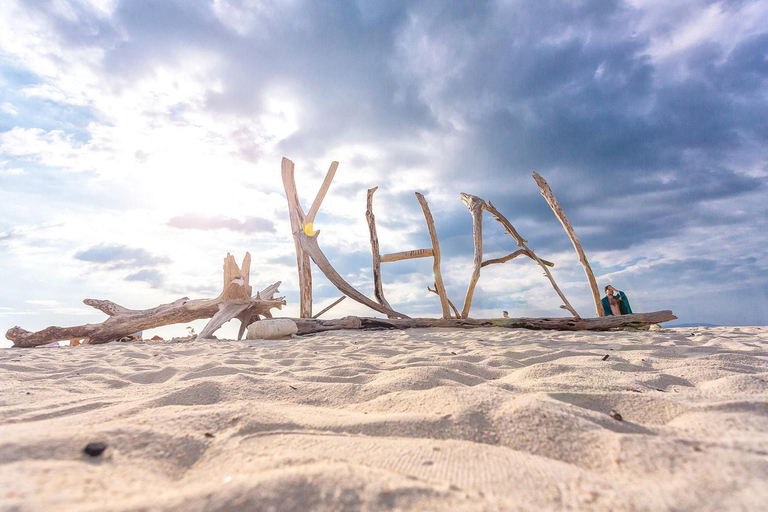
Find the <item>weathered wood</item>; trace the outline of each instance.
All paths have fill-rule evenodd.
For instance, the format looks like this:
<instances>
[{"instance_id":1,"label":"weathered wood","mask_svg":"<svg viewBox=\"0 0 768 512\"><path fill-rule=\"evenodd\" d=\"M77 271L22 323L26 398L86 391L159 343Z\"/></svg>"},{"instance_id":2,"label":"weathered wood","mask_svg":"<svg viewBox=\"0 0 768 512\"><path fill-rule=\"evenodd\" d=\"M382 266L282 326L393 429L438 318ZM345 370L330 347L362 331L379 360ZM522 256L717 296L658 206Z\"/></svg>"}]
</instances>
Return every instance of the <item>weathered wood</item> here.
<instances>
[{"instance_id":1,"label":"weathered wood","mask_svg":"<svg viewBox=\"0 0 768 512\"><path fill-rule=\"evenodd\" d=\"M278 283L257 294L257 298L226 299L234 293L232 286L243 287L236 283L229 283L220 296L214 299L199 299L191 300L186 297L177 300L172 303L145 310L130 310L107 300L84 299L84 303L102 311L110 311L109 317L102 323L68 327L52 326L36 332L31 332L16 326L7 331L6 338L13 341L15 347L32 347L62 340L88 338L91 344L105 343L116 340L136 332L171 324L186 323L200 319L215 317L220 311L220 305L228 303L235 305L239 302L247 307L252 309L255 315L271 316L269 311L273 308L281 309L285 302L283 297L273 298Z\"/></svg>"},{"instance_id":2,"label":"weathered wood","mask_svg":"<svg viewBox=\"0 0 768 512\"><path fill-rule=\"evenodd\" d=\"M539 258L538 258L533 250L525 245L527 241L520 236L510 222L497 210L493 204L489 201L488 203L484 204L484 208L492 214L496 220L502 224L507 232L517 240L519 246L526 250L529 256L537 262L544 271L545 275L549 280L551 284L563 302L562 309L566 309L576 318L580 317L576 311L571 305L556 283L546 264Z\"/></svg>"},{"instance_id":3,"label":"weathered wood","mask_svg":"<svg viewBox=\"0 0 768 512\"><path fill-rule=\"evenodd\" d=\"M473 269L465 296L463 308L461 314L461 318L468 318L475 287L479 279L482 265L483 248L482 229L482 216L485 205L485 201L475 196L461 192L460 196L462 201L468 208L472 217L473 223L473 242L474 246Z\"/></svg>"},{"instance_id":4,"label":"weathered wood","mask_svg":"<svg viewBox=\"0 0 768 512\"><path fill-rule=\"evenodd\" d=\"M213 337L213 334L225 323L241 314L244 311L249 308L249 304L233 303L232 302L219 304L219 310L208 322L198 335L198 339L205 339Z\"/></svg>"},{"instance_id":5,"label":"weathered wood","mask_svg":"<svg viewBox=\"0 0 768 512\"><path fill-rule=\"evenodd\" d=\"M337 305L345 299L347 299L346 298L345 294L338 299L315 315L312 318L316 319Z\"/></svg>"},{"instance_id":6,"label":"weathered wood","mask_svg":"<svg viewBox=\"0 0 768 512\"><path fill-rule=\"evenodd\" d=\"M504 263L517 257L521 255L525 255L532 259L529 253L524 249L520 249L500 258L491 259L484 261L481 265L481 268L492 264ZM555 264L546 260L541 259L541 262L550 267L554 267Z\"/></svg>"},{"instance_id":7,"label":"weathered wood","mask_svg":"<svg viewBox=\"0 0 768 512\"><path fill-rule=\"evenodd\" d=\"M317 213L334 177L339 164L340 163L334 160L331 164L329 169L310 209L306 216L305 224L313 224Z\"/></svg>"},{"instance_id":8,"label":"weathered wood","mask_svg":"<svg viewBox=\"0 0 768 512\"><path fill-rule=\"evenodd\" d=\"M375 217L373 213L373 195L378 188L378 186L367 190L367 200L366 219L369 227L369 231L372 254L372 263L374 286L374 297L379 303L387 307L392 308L386 299L384 295L381 274L381 257L375 222Z\"/></svg>"},{"instance_id":9,"label":"weathered wood","mask_svg":"<svg viewBox=\"0 0 768 512\"><path fill-rule=\"evenodd\" d=\"M448 318L461 318L459 312L453 303L446 296L446 302L447 300L449 306L453 311L455 316L451 317L449 313ZM428 291L439 295L436 289L433 289L428 286L427 287ZM442 318L446 318L445 316Z\"/></svg>"},{"instance_id":10,"label":"weathered wood","mask_svg":"<svg viewBox=\"0 0 768 512\"><path fill-rule=\"evenodd\" d=\"M533 177L540 189L542 195L560 222L569 237L583 267L591 290L596 310L596 314L600 317L604 316L604 310L601 303L600 292L597 286L596 280L585 253L575 231L554 195L547 181L537 173L533 172Z\"/></svg>"},{"instance_id":11,"label":"weathered wood","mask_svg":"<svg viewBox=\"0 0 768 512\"><path fill-rule=\"evenodd\" d=\"M441 255L438 237L434 223L434 220L425 197L420 192L414 192L420 204L424 215L430 237L432 248L434 284L435 286L434 292L438 295L441 305L442 314L443 318L451 318L451 314L448 307L453 307L457 318L459 317L458 311L448 299L441 272Z\"/></svg>"},{"instance_id":12,"label":"weathered wood","mask_svg":"<svg viewBox=\"0 0 768 512\"><path fill-rule=\"evenodd\" d=\"M592 318L561 317L478 319L443 319L429 318L387 319L349 316L344 318L331 320L295 319L300 335L332 330L372 329L445 328L485 328L489 327L510 328L520 328L536 330L579 331L604 331L621 328L640 328L677 319L671 310Z\"/></svg>"},{"instance_id":13,"label":"weathered wood","mask_svg":"<svg viewBox=\"0 0 768 512\"><path fill-rule=\"evenodd\" d=\"M358 291L351 285L342 278L330 263L320 248L317 241L320 231L317 231L313 236L309 236L302 230L298 232L294 232L294 237L299 243L303 251L310 256L312 260L328 279L333 284L344 294L348 296L354 300L386 315L398 318L408 318L407 316L370 299Z\"/></svg>"},{"instance_id":14,"label":"weathered wood","mask_svg":"<svg viewBox=\"0 0 768 512\"><path fill-rule=\"evenodd\" d=\"M283 156L281 164L281 174L289 209L289 217L292 232L303 231L306 221L306 217L300 205L294 177L294 163ZM304 252L299 243L298 239L294 236L294 242L296 251L299 280L300 306L300 317L307 318L312 317L312 282L310 260L309 255Z\"/></svg>"},{"instance_id":15,"label":"weathered wood","mask_svg":"<svg viewBox=\"0 0 768 512\"><path fill-rule=\"evenodd\" d=\"M381 262L383 263L399 261L403 260L420 258L429 257L433 257L433 249L426 248L428 249L418 249L393 253L386 254L381 256Z\"/></svg>"}]
</instances>

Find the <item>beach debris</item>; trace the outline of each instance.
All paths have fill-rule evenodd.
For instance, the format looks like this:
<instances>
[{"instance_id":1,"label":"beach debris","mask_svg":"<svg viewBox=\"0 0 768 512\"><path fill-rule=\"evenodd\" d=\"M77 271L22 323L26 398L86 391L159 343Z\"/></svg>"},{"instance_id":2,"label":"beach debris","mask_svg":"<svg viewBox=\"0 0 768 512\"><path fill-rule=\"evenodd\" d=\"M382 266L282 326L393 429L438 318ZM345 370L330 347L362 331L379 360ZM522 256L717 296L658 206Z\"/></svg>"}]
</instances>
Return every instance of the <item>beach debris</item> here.
<instances>
[{"instance_id":1,"label":"beach debris","mask_svg":"<svg viewBox=\"0 0 768 512\"><path fill-rule=\"evenodd\" d=\"M300 297L300 318L312 318L312 283L310 258L323 273L340 291L354 300L386 315L391 319L405 319L409 317L393 310L385 298L381 282L380 263L399 261L406 259L433 257L434 288L427 287L429 291L436 293L440 299L443 318L468 318L474 292L482 267L495 263L503 263L519 255L526 255L538 263L564 303L560 308L567 309L575 318L580 317L562 293L547 267L555 264L538 258L511 224L491 203L472 195L464 193L460 194L461 199L469 209L473 219L474 261L472 273L461 312L447 299L440 268L440 249L433 218L423 194L415 193L424 213L432 247L381 255L372 208L372 198L378 186L368 190L366 217L368 222L373 260L374 292L375 302L350 285L333 267L318 245L319 230L314 229L315 217L335 175L339 164L333 160L308 214L304 212L299 202L294 174L295 168L292 161L284 157L281 163L281 174L289 209L289 217L296 250ZM482 261L482 211L490 212L495 218L516 241L521 249L503 258Z\"/></svg>"},{"instance_id":2,"label":"beach debris","mask_svg":"<svg viewBox=\"0 0 768 512\"><path fill-rule=\"evenodd\" d=\"M209 432L205 432L204 435L207 438L212 438L216 436L213 433Z\"/></svg>"},{"instance_id":3,"label":"beach debris","mask_svg":"<svg viewBox=\"0 0 768 512\"><path fill-rule=\"evenodd\" d=\"M543 270L545 275L563 302L560 308L568 310L575 318L580 318L557 285L548 267L554 266L554 264L541 259L526 245L528 241L519 234L509 220L497 210L491 201L486 202L481 198L461 192L460 196L463 203L467 206L473 219L473 230L474 252L473 270L465 297L464 305L461 314L462 318L468 318L475 286L479 278L481 267L494 263L502 263L508 260L504 258L492 260L482 261L482 214L484 210L492 214L497 221L501 223L507 233L514 238L521 249L509 255L510 260L518 254L524 254L538 263Z\"/></svg>"},{"instance_id":4,"label":"beach debris","mask_svg":"<svg viewBox=\"0 0 768 512\"><path fill-rule=\"evenodd\" d=\"M271 308L281 309L285 302L284 297L274 297L281 282L274 283L251 297L252 288L249 284L250 254L246 252L241 269L229 253L224 260L224 287L218 298L189 300L186 296L172 303L145 310L131 310L108 300L85 299L84 303L105 313L110 317L102 323L63 328L54 326L33 333L17 326L7 330L6 337L18 347L30 347L42 345L58 340L90 337L90 344L106 343L126 337L146 329L207 318L211 319L200 334L199 338L210 338L221 325L233 318L238 318L242 323L238 340L242 337L245 327L262 316L271 318Z\"/></svg>"},{"instance_id":5,"label":"beach debris","mask_svg":"<svg viewBox=\"0 0 768 512\"><path fill-rule=\"evenodd\" d=\"M606 354L602 359L602 361L604 361L608 359L609 358L609 354Z\"/></svg>"},{"instance_id":6,"label":"beach debris","mask_svg":"<svg viewBox=\"0 0 768 512\"><path fill-rule=\"evenodd\" d=\"M312 318L317 318L328 311L332 308L337 305L345 299L346 298L345 294L338 299L334 302L313 316Z\"/></svg>"},{"instance_id":7,"label":"beach debris","mask_svg":"<svg viewBox=\"0 0 768 512\"><path fill-rule=\"evenodd\" d=\"M370 330L379 330L421 328L481 328L486 327L519 328L538 330L583 331L608 331L623 325L642 325L649 322L668 321L676 318L670 310L647 313L638 313L617 316L613 315L597 318L547 317L532 318L528 317L516 318L483 319L461 318L457 319L429 318L417 318L395 319L348 316L343 318L326 320L307 318L292 318L298 329L298 335L303 335L326 331L351 329Z\"/></svg>"},{"instance_id":8,"label":"beach debris","mask_svg":"<svg viewBox=\"0 0 768 512\"><path fill-rule=\"evenodd\" d=\"M155 335L149 340L152 341L164 341L164 340L161 336L157 335Z\"/></svg>"},{"instance_id":9,"label":"beach debris","mask_svg":"<svg viewBox=\"0 0 768 512\"><path fill-rule=\"evenodd\" d=\"M613 409L611 409L609 413L609 416L613 418L614 420L619 421L623 421L622 415L620 413Z\"/></svg>"},{"instance_id":10,"label":"beach debris","mask_svg":"<svg viewBox=\"0 0 768 512\"><path fill-rule=\"evenodd\" d=\"M542 195L562 225L571 241L583 267L592 293L598 318L605 316L604 307L603 309L600 294L593 272L578 238L575 231L570 223L546 180L537 173L533 172L533 177L540 189Z\"/></svg>"},{"instance_id":11,"label":"beach debris","mask_svg":"<svg viewBox=\"0 0 768 512\"><path fill-rule=\"evenodd\" d=\"M83 451L86 454L92 457L96 457L101 455L107 448L107 444L103 442L92 442L87 444Z\"/></svg>"}]
</instances>

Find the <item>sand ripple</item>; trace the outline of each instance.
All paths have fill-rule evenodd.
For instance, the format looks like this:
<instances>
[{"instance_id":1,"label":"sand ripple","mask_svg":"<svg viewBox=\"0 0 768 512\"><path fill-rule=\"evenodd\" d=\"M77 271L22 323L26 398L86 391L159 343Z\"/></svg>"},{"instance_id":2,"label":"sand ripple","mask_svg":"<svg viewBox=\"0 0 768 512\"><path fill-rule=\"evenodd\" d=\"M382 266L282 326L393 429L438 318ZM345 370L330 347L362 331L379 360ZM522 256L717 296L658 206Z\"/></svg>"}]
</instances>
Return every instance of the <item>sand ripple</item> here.
<instances>
[{"instance_id":1,"label":"sand ripple","mask_svg":"<svg viewBox=\"0 0 768 512\"><path fill-rule=\"evenodd\" d=\"M0 350L0 480L0 509L6 510L450 510L761 510L768 501L768 328L698 328L656 332L566 333L513 330L428 330L325 333L280 342L158 342L34 350ZM110 445L102 457L92 459L81 452L91 440Z\"/></svg>"}]
</instances>

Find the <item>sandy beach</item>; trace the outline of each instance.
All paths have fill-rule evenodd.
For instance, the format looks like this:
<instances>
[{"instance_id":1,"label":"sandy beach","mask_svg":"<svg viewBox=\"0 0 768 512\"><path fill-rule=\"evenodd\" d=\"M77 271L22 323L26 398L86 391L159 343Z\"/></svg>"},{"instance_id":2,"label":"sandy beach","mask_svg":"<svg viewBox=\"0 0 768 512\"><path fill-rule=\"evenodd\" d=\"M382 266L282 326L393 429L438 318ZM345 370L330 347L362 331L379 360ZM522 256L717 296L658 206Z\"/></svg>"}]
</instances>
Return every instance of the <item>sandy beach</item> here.
<instances>
[{"instance_id":1,"label":"sandy beach","mask_svg":"<svg viewBox=\"0 0 768 512\"><path fill-rule=\"evenodd\" d=\"M39 349L0 350L0 473L2 510L132 511L137 510L649 510L764 510L768 495L768 327L698 328L655 331L565 332L492 329L417 329L401 331L338 331L273 341L160 341ZM87 443L104 442L108 449L94 458L82 452Z\"/></svg>"}]
</instances>

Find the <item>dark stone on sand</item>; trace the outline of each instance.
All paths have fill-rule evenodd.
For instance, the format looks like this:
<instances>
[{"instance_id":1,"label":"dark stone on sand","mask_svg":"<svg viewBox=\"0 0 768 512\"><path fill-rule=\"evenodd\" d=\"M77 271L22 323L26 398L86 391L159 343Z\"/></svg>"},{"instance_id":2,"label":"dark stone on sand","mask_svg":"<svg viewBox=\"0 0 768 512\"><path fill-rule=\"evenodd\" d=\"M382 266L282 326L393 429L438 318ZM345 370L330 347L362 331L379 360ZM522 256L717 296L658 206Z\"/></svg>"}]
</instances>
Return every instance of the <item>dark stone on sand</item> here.
<instances>
[{"instance_id":1,"label":"dark stone on sand","mask_svg":"<svg viewBox=\"0 0 768 512\"><path fill-rule=\"evenodd\" d=\"M608 359L609 358L609 354L607 354L601 359L604 361Z\"/></svg>"},{"instance_id":2,"label":"dark stone on sand","mask_svg":"<svg viewBox=\"0 0 768 512\"><path fill-rule=\"evenodd\" d=\"M615 410L612 409L609 413L609 414L614 420L619 421L623 421L623 419L620 413L619 413Z\"/></svg>"},{"instance_id":3,"label":"dark stone on sand","mask_svg":"<svg viewBox=\"0 0 768 512\"><path fill-rule=\"evenodd\" d=\"M104 442L92 442L87 445L84 449L84 453L92 457L96 457L99 456L106 450L107 446Z\"/></svg>"}]
</instances>

